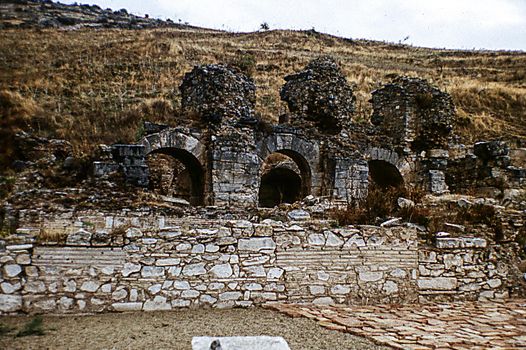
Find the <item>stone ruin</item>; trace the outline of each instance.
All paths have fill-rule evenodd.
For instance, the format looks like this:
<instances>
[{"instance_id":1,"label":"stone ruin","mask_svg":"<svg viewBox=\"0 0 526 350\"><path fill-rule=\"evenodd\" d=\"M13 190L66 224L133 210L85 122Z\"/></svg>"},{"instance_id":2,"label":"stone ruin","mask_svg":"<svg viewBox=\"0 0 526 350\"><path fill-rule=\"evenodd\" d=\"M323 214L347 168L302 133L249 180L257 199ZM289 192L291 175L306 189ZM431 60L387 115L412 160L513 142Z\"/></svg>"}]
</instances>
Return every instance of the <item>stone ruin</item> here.
<instances>
[{"instance_id":1,"label":"stone ruin","mask_svg":"<svg viewBox=\"0 0 526 350\"><path fill-rule=\"evenodd\" d=\"M135 209L45 211L29 208L18 211L16 235L0 240L0 313L77 313L111 311L149 311L193 307L246 307L276 302L328 304L341 303L407 303L458 300L503 299L524 291L517 265L515 236L524 223L524 213L516 211L501 222L500 236L488 237L487 226L472 234L461 225L448 224L447 229L455 235L436 234L431 242L425 239L426 229L413 223L403 223L396 218L377 225L338 225L324 216L315 218L320 197L332 205L349 205L366 196L372 183L382 187L423 186L429 194L442 194L469 190L506 197L524 193L524 154L499 141L480 142L471 147L453 143L451 124L456 110L449 96L421 79L399 78L372 93L373 111L372 126L353 122L354 98L351 88L333 60L323 57L310 63L302 72L287 77L281 95L291 111L279 124L269 127L257 119L254 110L255 85L238 71L219 65L199 66L186 76L181 86L183 112L192 118L193 125L174 127L145 123L146 134L137 144L103 147L100 159L94 163L94 174L99 184L121 176L130 185L155 191L174 203L198 207L182 216L154 210L145 205ZM308 211L289 205L286 217L251 216L254 208L299 202L310 205ZM446 205L474 206L494 199L477 199L476 203L456 198Z\"/></svg>"},{"instance_id":2,"label":"stone ruin","mask_svg":"<svg viewBox=\"0 0 526 350\"><path fill-rule=\"evenodd\" d=\"M440 194L471 189L495 187L499 191L523 188L526 175L523 167L512 164L507 146L496 142L483 142L470 147L453 143L452 127L455 116L455 107L449 95L419 78L399 77L372 93L373 112L370 125L353 123L355 99L352 88L333 59L324 56L309 63L303 71L286 77L281 96L289 107L289 113L281 117L281 123L268 127L256 118L254 111L255 99L255 86L251 79L235 69L220 65L197 66L185 76L181 85L182 109L199 127L173 127L148 125L151 132L135 145L112 145L112 159L95 162L95 174L100 177L119 169L129 183L144 187L160 187L159 176L174 185L181 184L182 190L162 190L182 197L194 205L250 207L272 207L281 203L292 203L310 195L327 198L334 203L352 203L365 196L372 181L382 187L396 186L423 187L429 193ZM159 169L148 170L156 162L160 167L168 161L154 162L147 160L160 154L177 160L179 165L163 170L170 175L162 175ZM172 169L179 169L176 175Z\"/></svg>"}]
</instances>

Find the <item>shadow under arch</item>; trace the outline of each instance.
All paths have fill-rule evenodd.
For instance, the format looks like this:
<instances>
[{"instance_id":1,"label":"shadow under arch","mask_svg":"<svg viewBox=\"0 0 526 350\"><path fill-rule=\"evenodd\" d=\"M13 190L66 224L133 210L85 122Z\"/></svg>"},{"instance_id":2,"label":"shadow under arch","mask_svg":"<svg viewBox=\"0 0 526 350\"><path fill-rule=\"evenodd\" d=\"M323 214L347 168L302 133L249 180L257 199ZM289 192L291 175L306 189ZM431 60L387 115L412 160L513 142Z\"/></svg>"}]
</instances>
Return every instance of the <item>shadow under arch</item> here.
<instances>
[{"instance_id":1,"label":"shadow under arch","mask_svg":"<svg viewBox=\"0 0 526 350\"><path fill-rule=\"evenodd\" d=\"M265 173L260 175L260 184L258 194L258 202L260 207L273 207L282 203L292 203L305 197L311 193L312 177L311 169L306 159L296 151L288 149L281 149L269 154L266 159L267 159L273 154L279 153L285 155L294 162L298 169L299 173L289 168L277 166Z\"/></svg>"},{"instance_id":2,"label":"shadow under arch","mask_svg":"<svg viewBox=\"0 0 526 350\"><path fill-rule=\"evenodd\" d=\"M381 188L398 187L404 186L404 180L400 172L396 166L386 161L382 160L371 160L368 162L369 170L369 174L373 182Z\"/></svg>"},{"instance_id":3,"label":"shadow under arch","mask_svg":"<svg viewBox=\"0 0 526 350\"><path fill-rule=\"evenodd\" d=\"M161 148L152 151L147 155L162 154L170 156L179 161L183 164L188 172L191 183L191 192L189 200L190 204L194 206L200 206L204 204L205 174L204 169L199 160L191 153L183 149L171 147Z\"/></svg>"}]
</instances>

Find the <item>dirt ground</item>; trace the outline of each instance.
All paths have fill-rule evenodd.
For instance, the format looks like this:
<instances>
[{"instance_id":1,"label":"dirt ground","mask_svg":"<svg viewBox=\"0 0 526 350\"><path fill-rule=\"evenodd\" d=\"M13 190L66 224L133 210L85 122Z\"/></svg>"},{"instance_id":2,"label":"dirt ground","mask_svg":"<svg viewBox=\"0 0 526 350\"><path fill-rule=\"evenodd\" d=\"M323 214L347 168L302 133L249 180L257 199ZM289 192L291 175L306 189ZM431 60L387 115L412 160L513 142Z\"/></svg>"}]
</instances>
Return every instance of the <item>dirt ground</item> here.
<instances>
[{"instance_id":1,"label":"dirt ground","mask_svg":"<svg viewBox=\"0 0 526 350\"><path fill-rule=\"evenodd\" d=\"M322 328L314 321L304 318L291 318L274 311L259 308L226 310L204 309L146 313L103 314L84 316L45 316L43 320L44 336L15 337L16 333L34 317L26 316L0 317L0 325L16 329L0 337L0 349L165 349L191 349L191 340L193 336L246 336L259 335L282 336L292 349L387 349L376 345L365 339L347 334Z\"/></svg>"}]
</instances>

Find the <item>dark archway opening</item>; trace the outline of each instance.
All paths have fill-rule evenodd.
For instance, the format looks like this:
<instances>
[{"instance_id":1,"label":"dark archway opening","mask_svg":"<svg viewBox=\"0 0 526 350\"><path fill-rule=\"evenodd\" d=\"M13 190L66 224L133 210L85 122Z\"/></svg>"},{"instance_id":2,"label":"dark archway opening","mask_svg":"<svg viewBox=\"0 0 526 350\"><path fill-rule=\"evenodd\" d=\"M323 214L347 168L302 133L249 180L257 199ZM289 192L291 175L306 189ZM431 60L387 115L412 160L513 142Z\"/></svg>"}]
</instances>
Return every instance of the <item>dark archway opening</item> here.
<instances>
[{"instance_id":1,"label":"dark archway opening","mask_svg":"<svg viewBox=\"0 0 526 350\"><path fill-rule=\"evenodd\" d=\"M171 148L166 148L157 150L149 154L147 161L149 167L150 177L149 175L150 190L160 194L184 199L194 206L204 205L204 170L198 159L186 150Z\"/></svg>"},{"instance_id":2,"label":"dark archway opening","mask_svg":"<svg viewBox=\"0 0 526 350\"><path fill-rule=\"evenodd\" d=\"M301 198L301 192L302 182L301 178L297 173L290 169L281 167L277 167L272 169L262 176L260 189L259 190L259 207L273 207L282 203L293 203Z\"/></svg>"},{"instance_id":3,"label":"dark archway opening","mask_svg":"<svg viewBox=\"0 0 526 350\"><path fill-rule=\"evenodd\" d=\"M311 173L310 168L306 160L299 154L291 150L281 150L269 155L265 160L262 167L262 176L259 191L259 207L273 207L283 203L293 203L301 199L310 194L311 182Z\"/></svg>"},{"instance_id":4,"label":"dark archway opening","mask_svg":"<svg viewBox=\"0 0 526 350\"><path fill-rule=\"evenodd\" d=\"M403 178L398 169L392 164L388 162L381 160L373 160L369 162L369 173L370 177L374 183L378 186L382 188L398 187L403 186L404 182Z\"/></svg>"}]
</instances>

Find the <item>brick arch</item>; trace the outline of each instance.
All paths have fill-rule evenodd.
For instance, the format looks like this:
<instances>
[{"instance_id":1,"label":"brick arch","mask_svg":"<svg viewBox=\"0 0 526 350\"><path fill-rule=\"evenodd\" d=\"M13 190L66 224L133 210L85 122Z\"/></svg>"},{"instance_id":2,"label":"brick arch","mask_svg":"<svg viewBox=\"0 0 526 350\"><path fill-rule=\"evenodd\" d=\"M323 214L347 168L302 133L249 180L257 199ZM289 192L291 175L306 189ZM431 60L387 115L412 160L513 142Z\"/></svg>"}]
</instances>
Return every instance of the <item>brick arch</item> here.
<instances>
[{"instance_id":1,"label":"brick arch","mask_svg":"<svg viewBox=\"0 0 526 350\"><path fill-rule=\"evenodd\" d=\"M302 179L302 195L307 195L313 193L319 196L321 174L319 173L320 155L320 146L315 142L310 141L291 133L274 133L263 139L258 148L258 155L261 160L261 164L271 153L281 153L291 158L298 166L300 170ZM258 181L261 180L262 174L260 169Z\"/></svg>"},{"instance_id":2,"label":"brick arch","mask_svg":"<svg viewBox=\"0 0 526 350\"><path fill-rule=\"evenodd\" d=\"M186 152L194 156L202 165L205 164L206 158L206 147L199 139L193 136L179 130L169 129L165 129L158 133L147 135L138 143L145 147L145 154L147 154L164 149L178 149Z\"/></svg>"},{"instance_id":3,"label":"brick arch","mask_svg":"<svg viewBox=\"0 0 526 350\"><path fill-rule=\"evenodd\" d=\"M395 167L406 184L410 179L410 175L414 172L414 164L411 163L404 158L401 157L394 151L386 149L373 147L368 150L365 155L368 162L373 161L383 161Z\"/></svg>"},{"instance_id":4,"label":"brick arch","mask_svg":"<svg viewBox=\"0 0 526 350\"><path fill-rule=\"evenodd\" d=\"M205 197L205 190L207 175L205 167L206 153L206 149L204 145L200 140L193 136L177 130L170 129L166 129L161 132L145 136L140 142L145 148L145 152L146 156L153 154L164 154L170 156L179 161L184 165L189 174L191 183L191 192L190 203L193 205L202 205L206 202Z\"/></svg>"}]
</instances>

